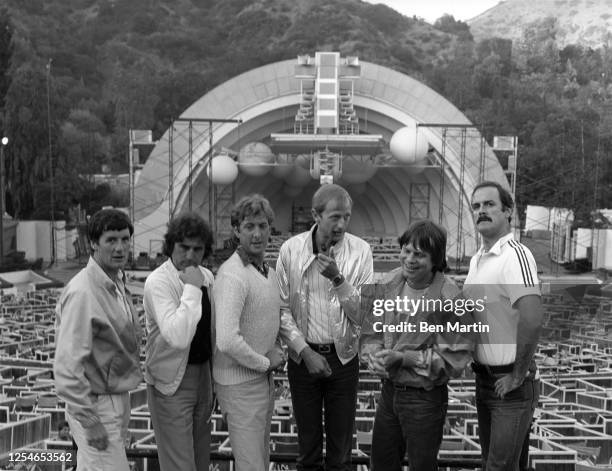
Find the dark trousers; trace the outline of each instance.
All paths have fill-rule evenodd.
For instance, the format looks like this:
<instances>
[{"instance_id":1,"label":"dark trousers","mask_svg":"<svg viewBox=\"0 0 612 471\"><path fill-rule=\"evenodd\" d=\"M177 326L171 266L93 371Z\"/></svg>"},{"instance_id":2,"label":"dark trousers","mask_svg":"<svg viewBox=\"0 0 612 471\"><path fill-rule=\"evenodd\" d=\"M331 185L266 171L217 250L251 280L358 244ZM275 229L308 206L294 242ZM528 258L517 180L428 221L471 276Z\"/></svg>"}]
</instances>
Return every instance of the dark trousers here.
<instances>
[{"instance_id":1,"label":"dark trousers","mask_svg":"<svg viewBox=\"0 0 612 471\"><path fill-rule=\"evenodd\" d=\"M297 462L297 471L316 470L339 470L350 471L352 441L355 418L359 369L358 357L353 358L348 364L342 365L334 351L324 355L333 373L328 378L316 378L310 375L303 361L299 363L289 360L288 373L294 414L297 426L299 452ZM325 467L323 466L323 406L324 412L326 447Z\"/></svg>"},{"instance_id":2,"label":"dark trousers","mask_svg":"<svg viewBox=\"0 0 612 471\"><path fill-rule=\"evenodd\" d=\"M539 398L539 381L528 378L516 389L507 394L504 399L500 399L495 392L495 382L503 375L486 375L476 374L476 400L480 442L482 454L483 471L519 471L519 460L526 436L529 432L533 414Z\"/></svg>"},{"instance_id":3,"label":"dark trousers","mask_svg":"<svg viewBox=\"0 0 612 471\"><path fill-rule=\"evenodd\" d=\"M391 381L385 379L377 406L373 431L371 457L371 471L401 471L403 459L407 451L410 469L421 471L438 471L437 457L442 439L448 403L448 394L447 385L438 386L429 391L419 388L396 389Z\"/></svg>"}]
</instances>

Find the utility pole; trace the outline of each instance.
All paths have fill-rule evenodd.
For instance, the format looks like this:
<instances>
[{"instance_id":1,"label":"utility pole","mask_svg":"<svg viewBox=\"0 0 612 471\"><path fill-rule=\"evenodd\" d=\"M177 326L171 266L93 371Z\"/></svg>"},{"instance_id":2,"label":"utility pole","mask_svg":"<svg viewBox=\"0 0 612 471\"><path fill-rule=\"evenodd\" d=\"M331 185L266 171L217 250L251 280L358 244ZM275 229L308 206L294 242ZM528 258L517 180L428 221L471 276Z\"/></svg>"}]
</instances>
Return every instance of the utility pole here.
<instances>
[{"instance_id":1,"label":"utility pole","mask_svg":"<svg viewBox=\"0 0 612 471\"><path fill-rule=\"evenodd\" d=\"M51 121L50 96L50 80L52 59L50 58L46 66L47 74L46 86L47 90L47 115L48 137L48 157L49 171L50 193L50 212L51 210L50 229L51 258L49 266L50 267L54 264L56 257L55 230L54 205L54 174L53 169L52 146Z\"/></svg>"}]
</instances>

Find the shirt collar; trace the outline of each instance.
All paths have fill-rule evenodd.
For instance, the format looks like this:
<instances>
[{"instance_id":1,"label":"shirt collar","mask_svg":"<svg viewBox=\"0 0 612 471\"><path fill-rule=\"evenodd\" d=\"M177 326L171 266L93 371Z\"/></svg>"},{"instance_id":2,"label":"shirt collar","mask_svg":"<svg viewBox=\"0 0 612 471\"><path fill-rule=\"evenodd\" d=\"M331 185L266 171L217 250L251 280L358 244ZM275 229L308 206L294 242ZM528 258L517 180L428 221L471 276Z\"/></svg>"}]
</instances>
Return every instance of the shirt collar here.
<instances>
[{"instance_id":1,"label":"shirt collar","mask_svg":"<svg viewBox=\"0 0 612 471\"><path fill-rule=\"evenodd\" d=\"M244 265L245 266L252 264L263 276L267 278L269 270L269 266L265 260L264 260L260 266L246 251L241 245L237 247L236 252Z\"/></svg>"},{"instance_id":2,"label":"shirt collar","mask_svg":"<svg viewBox=\"0 0 612 471\"><path fill-rule=\"evenodd\" d=\"M87 268L93 276L97 279L100 284L104 285L106 289L110 291L114 291L119 287L108 275L96 261L91 255L87 267ZM117 281L122 284L125 289L125 274L122 270L118 270L118 277Z\"/></svg>"},{"instance_id":3,"label":"shirt collar","mask_svg":"<svg viewBox=\"0 0 612 471\"><path fill-rule=\"evenodd\" d=\"M316 233L318 229L318 225L316 223L311 229L311 234L309 240L309 246L312 252L315 256L319 253L318 248L316 241ZM334 249L334 254L337 254L343 246L346 236L346 232L340 241L333 245Z\"/></svg>"},{"instance_id":4,"label":"shirt collar","mask_svg":"<svg viewBox=\"0 0 612 471\"><path fill-rule=\"evenodd\" d=\"M484 245L480 248L480 254L488 253L496 255L500 255L502 247L509 241L514 239L512 231L499 238L495 243L489 250L490 251L485 252Z\"/></svg>"}]
</instances>

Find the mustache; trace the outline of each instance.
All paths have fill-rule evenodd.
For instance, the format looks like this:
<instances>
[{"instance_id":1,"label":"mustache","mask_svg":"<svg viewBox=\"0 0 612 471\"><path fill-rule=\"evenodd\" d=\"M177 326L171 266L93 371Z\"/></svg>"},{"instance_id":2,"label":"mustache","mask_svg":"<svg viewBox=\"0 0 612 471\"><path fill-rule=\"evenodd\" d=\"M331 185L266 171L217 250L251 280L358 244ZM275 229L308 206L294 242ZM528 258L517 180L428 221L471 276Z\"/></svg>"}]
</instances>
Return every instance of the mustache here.
<instances>
[{"instance_id":1,"label":"mustache","mask_svg":"<svg viewBox=\"0 0 612 471\"><path fill-rule=\"evenodd\" d=\"M489 222L493 221L487 216L481 215L483 216L479 216L479 218L477 220L477 224L483 221L487 221Z\"/></svg>"}]
</instances>

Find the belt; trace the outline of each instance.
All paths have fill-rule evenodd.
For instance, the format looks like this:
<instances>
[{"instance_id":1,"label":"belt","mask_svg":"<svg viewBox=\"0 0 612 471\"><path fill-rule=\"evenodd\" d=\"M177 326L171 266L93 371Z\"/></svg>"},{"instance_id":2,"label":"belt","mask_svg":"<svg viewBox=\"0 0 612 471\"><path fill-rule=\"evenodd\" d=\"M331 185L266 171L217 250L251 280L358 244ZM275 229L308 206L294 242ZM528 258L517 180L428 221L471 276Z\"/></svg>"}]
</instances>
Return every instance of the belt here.
<instances>
[{"instance_id":1,"label":"belt","mask_svg":"<svg viewBox=\"0 0 612 471\"><path fill-rule=\"evenodd\" d=\"M514 363L509 364L505 365L487 365L476 362L473 362L471 365L473 371L477 374L485 376L489 376L512 373L514 369Z\"/></svg>"},{"instance_id":2,"label":"belt","mask_svg":"<svg viewBox=\"0 0 612 471\"><path fill-rule=\"evenodd\" d=\"M417 388L413 386L404 385L402 384L396 383L392 381L389 381L394 389L398 391L404 391L418 389L423 389L421 388Z\"/></svg>"},{"instance_id":3,"label":"belt","mask_svg":"<svg viewBox=\"0 0 612 471\"><path fill-rule=\"evenodd\" d=\"M393 387L394 390L398 391L419 390L425 390L425 388L417 386L414 386L397 383L389 379L383 379L383 384L387 384ZM437 384L434 388L438 388Z\"/></svg>"},{"instance_id":4,"label":"belt","mask_svg":"<svg viewBox=\"0 0 612 471\"><path fill-rule=\"evenodd\" d=\"M336 351L335 346L333 343L327 344L320 344L308 343L309 347L316 352L320 354L328 354L335 353Z\"/></svg>"}]
</instances>

